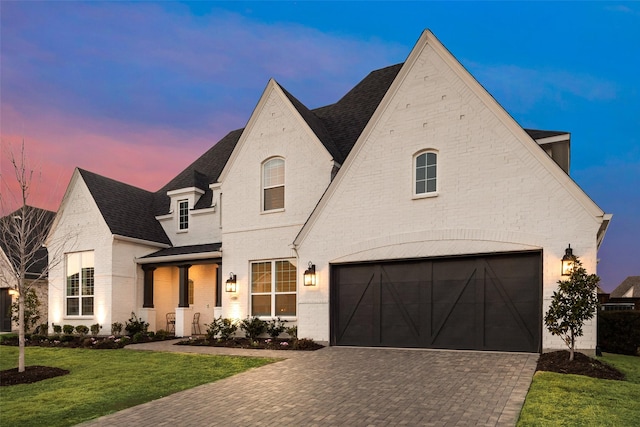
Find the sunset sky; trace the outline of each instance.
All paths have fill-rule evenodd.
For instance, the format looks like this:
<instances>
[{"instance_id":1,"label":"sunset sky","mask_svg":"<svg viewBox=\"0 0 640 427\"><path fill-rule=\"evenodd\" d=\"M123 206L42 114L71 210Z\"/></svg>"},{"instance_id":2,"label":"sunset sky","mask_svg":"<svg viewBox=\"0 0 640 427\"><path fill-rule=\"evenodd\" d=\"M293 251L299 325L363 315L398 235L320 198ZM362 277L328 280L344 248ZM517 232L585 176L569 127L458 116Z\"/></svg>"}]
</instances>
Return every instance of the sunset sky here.
<instances>
[{"instance_id":1,"label":"sunset sky","mask_svg":"<svg viewBox=\"0 0 640 427\"><path fill-rule=\"evenodd\" d=\"M2 181L11 181L8 151L16 151L24 140L30 163L39 174L29 204L56 211L75 166L152 191L160 188L229 131L245 125L271 76L311 109L333 103L370 71L404 61L425 27L429 29L523 127L572 132L571 176L604 211L615 215L600 251L598 271L603 289L610 291L628 275L640 275L640 3L592 2L531 3L515 2L197 2L0 2L0 127L2 151L0 162ZM1 187L4 202L11 201L6 186Z\"/></svg>"}]
</instances>

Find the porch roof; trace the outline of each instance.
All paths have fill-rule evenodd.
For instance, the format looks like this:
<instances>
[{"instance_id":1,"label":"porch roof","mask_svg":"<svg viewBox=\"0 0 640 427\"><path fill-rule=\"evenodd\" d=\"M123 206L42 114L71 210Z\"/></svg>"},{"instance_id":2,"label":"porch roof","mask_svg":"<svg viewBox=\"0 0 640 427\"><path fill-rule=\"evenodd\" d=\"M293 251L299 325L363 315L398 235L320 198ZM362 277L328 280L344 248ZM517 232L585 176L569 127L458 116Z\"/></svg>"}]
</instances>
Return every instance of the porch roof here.
<instances>
[{"instance_id":1,"label":"porch roof","mask_svg":"<svg viewBox=\"0 0 640 427\"><path fill-rule=\"evenodd\" d=\"M154 264L180 262L211 260L221 261L222 257L221 247L222 243L181 246L163 249L142 257L136 259L137 264Z\"/></svg>"}]
</instances>

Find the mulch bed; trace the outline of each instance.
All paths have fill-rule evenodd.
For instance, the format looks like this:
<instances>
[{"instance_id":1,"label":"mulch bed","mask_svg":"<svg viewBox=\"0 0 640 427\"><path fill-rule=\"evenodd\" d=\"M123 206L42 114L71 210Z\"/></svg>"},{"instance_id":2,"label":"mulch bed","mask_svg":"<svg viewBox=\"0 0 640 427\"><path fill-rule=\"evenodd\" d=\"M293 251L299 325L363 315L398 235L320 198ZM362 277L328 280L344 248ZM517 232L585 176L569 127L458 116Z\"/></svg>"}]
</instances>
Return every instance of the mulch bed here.
<instances>
[{"instance_id":1,"label":"mulch bed","mask_svg":"<svg viewBox=\"0 0 640 427\"><path fill-rule=\"evenodd\" d=\"M236 338L225 340L221 340L202 338L190 338L190 339L178 342L176 345L206 346L217 347L249 349L284 350L311 351L320 349L325 346L319 344L312 340L308 339L289 340L287 339L258 339L253 342L246 338Z\"/></svg>"},{"instance_id":2,"label":"mulch bed","mask_svg":"<svg viewBox=\"0 0 640 427\"><path fill-rule=\"evenodd\" d=\"M34 383L43 380L69 374L68 370L53 367L39 366L26 366L24 373L19 373L17 368L0 371L0 386L9 386L13 385Z\"/></svg>"},{"instance_id":3,"label":"mulch bed","mask_svg":"<svg viewBox=\"0 0 640 427\"><path fill-rule=\"evenodd\" d=\"M600 379L619 380L624 380L624 374L612 367L578 352L574 352L574 361L569 361L569 351L565 350L540 354L538 361L536 371L546 371L567 374L571 374L582 375Z\"/></svg>"}]
</instances>

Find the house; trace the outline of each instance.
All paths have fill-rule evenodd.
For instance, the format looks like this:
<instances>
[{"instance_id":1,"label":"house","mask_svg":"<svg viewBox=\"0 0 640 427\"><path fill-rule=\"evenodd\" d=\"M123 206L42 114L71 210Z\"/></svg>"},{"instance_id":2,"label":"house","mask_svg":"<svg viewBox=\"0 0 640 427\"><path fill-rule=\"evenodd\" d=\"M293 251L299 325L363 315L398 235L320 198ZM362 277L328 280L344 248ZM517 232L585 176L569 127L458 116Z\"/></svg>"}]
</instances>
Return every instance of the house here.
<instances>
[{"instance_id":1,"label":"house","mask_svg":"<svg viewBox=\"0 0 640 427\"><path fill-rule=\"evenodd\" d=\"M612 310L640 310L640 276L629 276L624 280L609 294L601 301L601 309L609 311Z\"/></svg>"},{"instance_id":2,"label":"house","mask_svg":"<svg viewBox=\"0 0 640 427\"><path fill-rule=\"evenodd\" d=\"M24 254L31 254L25 261L26 272L25 277L25 282L31 282L30 287L35 293L38 303L39 323L46 323L48 314L47 308L48 296L47 270L48 264L48 250L42 246L43 237L47 235L55 216L54 212L26 205L26 220L29 224L26 229L27 235L24 241L27 246ZM16 286L18 278L16 272L19 272L20 259L19 242L17 230L14 226L25 220L22 215L22 209L19 209L0 219L2 236L0 236L0 332L10 332L18 327L11 319L11 305L18 293Z\"/></svg>"},{"instance_id":3,"label":"house","mask_svg":"<svg viewBox=\"0 0 640 427\"><path fill-rule=\"evenodd\" d=\"M202 325L218 316L239 319L254 315L266 319L278 318L297 324L299 336L337 345L415 347L537 352L565 346L543 328L543 317L561 274L561 261L568 243L589 272L596 272L597 252L612 216L602 211L569 176L569 132L523 129L428 30L424 32L404 63L373 71L334 104L311 110L275 81L270 79L245 127L231 132L157 192L149 192L76 168L50 234L51 240L74 229L79 234L75 246L65 248L66 262L50 272L50 320L56 323L83 324L123 322L134 312L148 321L152 330L174 328L178 336L190 335L193 315L199 312ZM578 348L592 350L596 347L596 323L588 322ZM175 324L166 321L168 315L175 316Z\"/></svg>"}]
</instances>

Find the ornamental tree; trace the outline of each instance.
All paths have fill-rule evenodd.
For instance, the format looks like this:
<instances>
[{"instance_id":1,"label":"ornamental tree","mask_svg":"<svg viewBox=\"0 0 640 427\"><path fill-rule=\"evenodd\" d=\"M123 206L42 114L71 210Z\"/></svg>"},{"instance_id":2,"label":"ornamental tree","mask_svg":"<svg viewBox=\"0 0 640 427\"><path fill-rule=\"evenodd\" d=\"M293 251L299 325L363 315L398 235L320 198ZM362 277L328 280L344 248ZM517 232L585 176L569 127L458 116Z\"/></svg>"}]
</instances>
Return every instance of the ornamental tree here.
<instances>
[{"instance_id":1,"label":"ornamental tree","mask_svg":"<svg viewBox=\"0 0 640 427\"><path fill-rule=\"evenodd\" d=\"M596 312L598 304L596 288L601 278L594 274L588 274L577 257L576 257L568 280L558 280L558 290L553 293L551 304L544 318L546 327L552 335L560 336L570 350L570 361L574 360L575 344L576 338L582 336L584 322L593 318Z\"/></svg>"},{"instance_id":2,"label":"ornamental tree","mask_svg":"<svg viewBox=\"0 0 640 427\"><path fill-rule=\"evenodd\" d=\"M11 212L0 218L0 283L5 287L12 289L17 296L17 312L14 317L17 321L19 341L18 364L18 372L25 372L25 328L29 319L29 313L25 318L25 311L32 286L47 278L48 270L63 259L61 251L49 251L44 247L55 213L28 205L28 200L33 188L35 171L31 168L27 159L23 142L18 156L9 150L7 156L11 166L8 171L0 170L0 213ZM62 241L70 241L72 236L67 234Z\"/></svg>"}]
</instances>

